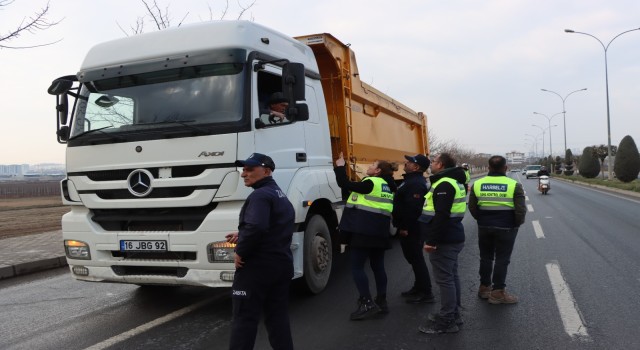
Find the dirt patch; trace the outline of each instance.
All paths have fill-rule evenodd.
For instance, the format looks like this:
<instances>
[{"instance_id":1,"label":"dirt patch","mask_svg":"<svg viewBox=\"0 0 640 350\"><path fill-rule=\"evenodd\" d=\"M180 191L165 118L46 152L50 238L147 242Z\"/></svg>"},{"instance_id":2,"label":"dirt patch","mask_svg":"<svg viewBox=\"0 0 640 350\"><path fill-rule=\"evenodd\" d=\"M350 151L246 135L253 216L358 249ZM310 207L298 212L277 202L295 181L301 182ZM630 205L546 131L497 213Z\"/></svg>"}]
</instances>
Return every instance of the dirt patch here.
<instances>
[{"instance_id":1,"label":"dirt patch","mask_svg":"<svg viewBox=\"0 0 640 350\"><path fill-rule=\"evenodd\" d=\"M6 199L0 200L0 239L58 230L61 229L61 216L70 210L68 206L62 205L61 198L57 196L54 197L44 197L26 198Z\"/></svg>"}]
</instances>

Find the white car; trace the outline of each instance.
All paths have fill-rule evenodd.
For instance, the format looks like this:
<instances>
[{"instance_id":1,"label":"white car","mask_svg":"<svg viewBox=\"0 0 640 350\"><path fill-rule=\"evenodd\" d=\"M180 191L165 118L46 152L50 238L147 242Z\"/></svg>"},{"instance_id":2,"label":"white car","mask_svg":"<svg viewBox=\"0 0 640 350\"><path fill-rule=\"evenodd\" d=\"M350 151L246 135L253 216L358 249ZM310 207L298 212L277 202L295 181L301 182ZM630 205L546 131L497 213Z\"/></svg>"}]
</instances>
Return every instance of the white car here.
<instances>
[{"instance_id":1,"label":"white car","mask_svg":"<svg viewBox=\"0 0 640 350\"><path fill-rule=\"evenodd\" d=\"M537 177L537 174L540 169L541 169L541 165L527 165L525 169L525 175L528 180L531 177Z\"/></svg>"}]
</instances>

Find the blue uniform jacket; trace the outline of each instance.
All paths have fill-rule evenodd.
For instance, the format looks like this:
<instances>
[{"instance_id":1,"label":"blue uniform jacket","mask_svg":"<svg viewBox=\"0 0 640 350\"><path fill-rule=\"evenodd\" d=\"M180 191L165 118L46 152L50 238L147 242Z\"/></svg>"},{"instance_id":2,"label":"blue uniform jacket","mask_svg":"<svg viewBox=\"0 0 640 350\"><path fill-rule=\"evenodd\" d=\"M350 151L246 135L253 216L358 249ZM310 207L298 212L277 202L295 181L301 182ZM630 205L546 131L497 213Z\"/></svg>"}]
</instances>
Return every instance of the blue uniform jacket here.
<instances>
[{"instance_id":1,"label":"blue uniform jacket","mask_svg":"<svg viewBox=\"0 0 640 350\"><path fill-rule=\"evenodd\" d=\"M253 187L254 191L247 198L241 210L240 215L238 242L235 250L245 263L249 264L273 261L293 261L292 253L290 248L294 229L295 216L293 207L284 193L275 182L272 177L267 177L255 183Z\"/></svg>"}]
</instances>

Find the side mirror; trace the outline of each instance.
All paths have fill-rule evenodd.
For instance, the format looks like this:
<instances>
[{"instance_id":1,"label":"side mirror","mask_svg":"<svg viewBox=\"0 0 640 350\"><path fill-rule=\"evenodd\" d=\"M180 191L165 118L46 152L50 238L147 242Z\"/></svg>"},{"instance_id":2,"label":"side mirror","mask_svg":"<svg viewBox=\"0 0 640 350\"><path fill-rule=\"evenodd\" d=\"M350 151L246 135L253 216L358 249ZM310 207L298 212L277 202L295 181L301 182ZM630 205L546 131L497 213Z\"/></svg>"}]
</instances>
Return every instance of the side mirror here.
<instances>
[{"instance_id":1,"label":"side mirror","mask_svg":"<svg viewBox=\"0 0 640 350\"><path fill-rule=\"evenodd\" d=\"M76 76L64 76L54 80L48 89L47 92L52 95L58 95L68 92L72 87L74 82L78 80Z\"/></svg>"},{"instance_id":2,"label":"side mirror","mask_svg":"<svg viewBox=\"0 0 640 350\"><path fill-rule=\"evenodd\" d=\"M303 103L299 103L301 104L296 104L292 107L288 107L286 113L288 117L292 120L297 121L305 121L309 119L309 112L308 105Z\"/></svg>"},{"instance_id":3,"label":"side mirror","mask_svg":"<svg viewBox=\"0 0 640 350\"><path fill-rule=\"evenodd\" d=\"M303 64L299 63L285 63L283 69L282 90L285 96L292 106L295 101L305 100L305 69Z\"/></svg>"},{"instance_id":4,"label":"side mirror","mask_svg":"<svg viewBox=\"0 0 640 350\"><path fill-rule=\"evenodd\" d=\"M59 128L56 133L57 134L58 142L61 143L68 141L70 132L70 128L68 126L64 125Z\"/></svg>"},{"instance_id":5,"label":"side mirror","mask_svg":"<svg viewBox=\"0 0 640 350\"><path fill-rule=\"evenodd\" d=\"M58 120L60 125L65 125L67 124L68 114L68 94L65 92L58 96L57 97L57 103L58 101L56 108Z\"/></svg>"}]
</instances>

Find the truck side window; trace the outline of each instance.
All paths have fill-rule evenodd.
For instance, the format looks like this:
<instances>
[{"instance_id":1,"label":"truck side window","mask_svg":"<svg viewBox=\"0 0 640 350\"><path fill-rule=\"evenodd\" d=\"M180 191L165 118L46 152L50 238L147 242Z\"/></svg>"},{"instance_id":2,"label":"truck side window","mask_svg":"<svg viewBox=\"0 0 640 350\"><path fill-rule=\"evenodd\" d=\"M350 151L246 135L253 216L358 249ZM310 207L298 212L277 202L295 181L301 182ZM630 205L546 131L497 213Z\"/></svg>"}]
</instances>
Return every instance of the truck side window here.
<instances>
[{"instance_id":1,"label":"truck side window","mask_svg":"<svg viewBox=\"0 0 640 350\"><path fill-rule=\"evenodd\" d=\"M258 74L257 87L258 91L259 111L259 116L260 122L266 126L290 123L285 114L287 104L281 91L282 83L282 77L273 73L265 71L260 71Z\"/></svg>"}]
</instances>

